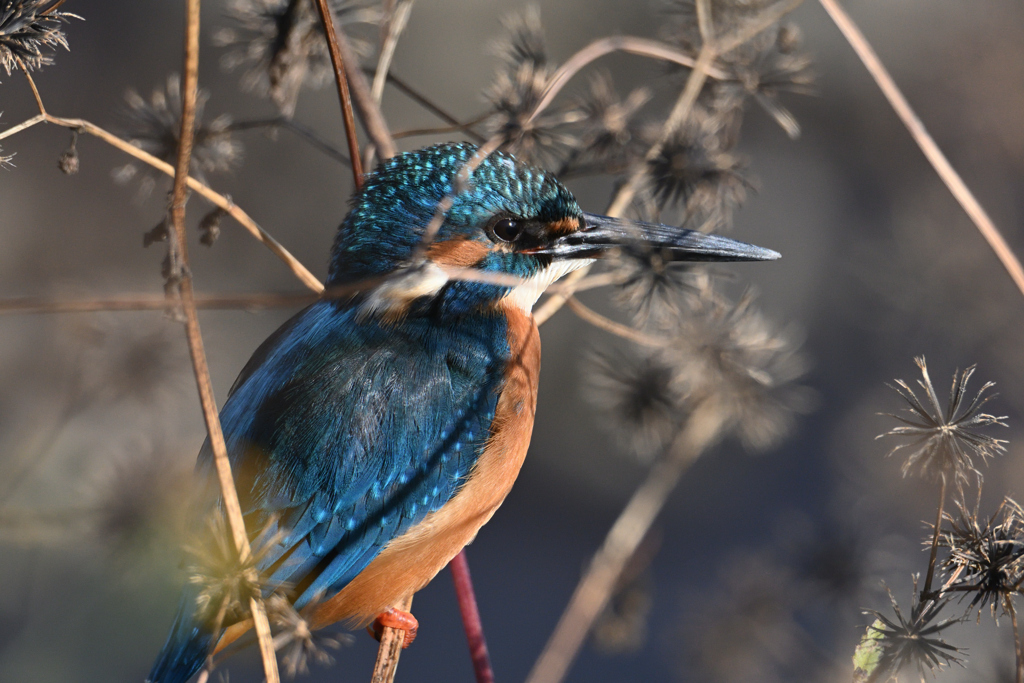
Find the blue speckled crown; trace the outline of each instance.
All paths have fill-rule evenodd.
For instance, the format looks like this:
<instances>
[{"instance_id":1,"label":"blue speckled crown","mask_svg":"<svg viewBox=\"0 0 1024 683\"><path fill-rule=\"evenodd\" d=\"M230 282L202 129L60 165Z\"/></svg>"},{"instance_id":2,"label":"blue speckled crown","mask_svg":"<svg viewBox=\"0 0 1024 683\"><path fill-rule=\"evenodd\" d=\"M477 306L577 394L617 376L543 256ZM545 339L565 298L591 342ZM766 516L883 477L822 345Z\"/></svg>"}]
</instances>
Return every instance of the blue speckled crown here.
<instances>
[{"instance_id":1,"label":"blue speckled crown","mask_svg":"<svg viewBox=\"0 0 1024 683\"><path fill-rule=\"evenodd\" d=\"M362 191L354 196L352 208L339 230L332 251L329 284L338 284L389 272L408 261L441 200L451 192L454 180L460 169L478 150L471 143L446 143L395 156L383 162L374 173L368 174ZM508 153L496 152L485 159L474 172L471 185L457 196L436 239L443 240L459 235L476 238L481 227L496 213L548 221L581 216L581 211L574 197L555 177L542 169L521 163Z\"/></svg>"}]
</instances>

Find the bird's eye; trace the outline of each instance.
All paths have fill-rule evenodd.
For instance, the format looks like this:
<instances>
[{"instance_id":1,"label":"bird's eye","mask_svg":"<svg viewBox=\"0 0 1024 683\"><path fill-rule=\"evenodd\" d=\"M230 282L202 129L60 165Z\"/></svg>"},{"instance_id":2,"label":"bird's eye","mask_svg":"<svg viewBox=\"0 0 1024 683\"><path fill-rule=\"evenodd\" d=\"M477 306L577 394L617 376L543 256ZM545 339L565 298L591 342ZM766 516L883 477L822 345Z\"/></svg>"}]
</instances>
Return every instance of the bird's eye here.
<instances>
[{"instance_id":1,"label":"bird's eye","mask_svg":"<svg viewBox=\"0 0 1024 683\"><path fill-rule=\"evenodd\" d=\"M516 240L521 233L524 224L518 220L510 218L503 218L494 223L492 227L493 234L499 239L505 242L512 242Z\"/></svg>"}]
</instances>

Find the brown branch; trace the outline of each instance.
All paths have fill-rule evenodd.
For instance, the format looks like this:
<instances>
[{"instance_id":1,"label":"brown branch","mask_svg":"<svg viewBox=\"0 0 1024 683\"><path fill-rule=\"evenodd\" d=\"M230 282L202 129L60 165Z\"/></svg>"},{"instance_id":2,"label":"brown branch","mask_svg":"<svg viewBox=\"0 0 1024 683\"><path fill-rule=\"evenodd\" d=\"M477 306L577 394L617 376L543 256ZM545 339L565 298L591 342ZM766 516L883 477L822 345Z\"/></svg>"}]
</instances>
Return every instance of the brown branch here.
<instances>
[{"instance_id":1,"label":"brown branch","mask_svg":"<svg viewBox=\"0 0 1024 683\"><path fill-rule=\"evenodd\" d=\"M645 480L635 492L609 531L602 545L586 569L556 627L527 679L527 683L557 683L563 680L583 644L592 625L608 604L620 577L683 475L702 452L717 440L721 432L725 412L716 403L706 400L698 403L664 458L651 468Z\"/></svg>"},{"instance_id":2,"label":"brown branch","mask_svg":"<svg viewBox=\"0 0 1024 683\"><path fill-rule=\"evenodd\" d=\"M171 216L177 245L176 254L179 272L177 287L185 317L186 334L204 417L212 449L228 524L241 562L247 561L252 555L216 405L193 295L192 280L189 269L185 220L186 196L194 137L196 106L198 89L200 0L186 0L186 23L184 76L181 87L182 106L181 125L174 177L171 205ZM262 599L257 596L251 599L250 606L268 683L280 683L269 623ZM249 580L257 581L256 570L251 568Z\"/></svg>"},{"instance_id":3,"label":"brown branch","mask_svg":"<svg viewBox=\"0 0 1024 683\"><path fill-rule=\"evenodd\" d=\"M820 0L822 5L836 24L882 91L888 101L943 182L976 226L1020 291L1024 295L1024 269L999 230L930 135L861 31L836 0Z\"/></svg>"},{"instance_id":4,"label":"brown branch","mask_svg":"<svg viewBox=\"0 0 1024 683\"><path fill-rule=\"evenodd\" d=\"M921 594L921 601L935 597L931 593L931 589L935 572L938 546L939 544L942 520L947 489L947 485L946 476L942 474L940 487L939 502L933 532L933 536L930 551L930 555L924 588Z\"/></svg>"},{"instance_id":5,"label":"brown branch","mask_svg":"<svg viewBox=\"0 0 1024 683\"><path fill-rule=\"evenodd\" d=\"M363 183L363 171L355 125L351 99L344 61L338 42L338 32L335 27L332 11L327 0L316 0L318 9L324 28L337 86L351 162L355 185L357 190L361 188Z\"/></svg>"},{"instance_id":6,"label":"brown branch","mask_svg":"<svg viewBox=\"0 0 1024 683\"><path fill-rule=\"evenodd\" d=\"M382 632L377 657L371 679L371 683L393 683L396 674L398 662L402 651L406 633L404 630L385 627ZM393 607L397 609L407 612L411 609L412 596L409 596Z\"/></svg>"},{"instance_id":7,"label":"brown branch","mask_svg":"<svg viewBox=\"0 0 1024 683\"><path fill-rule=\"evenodd\" d=\"M1012 631L1014 640L1016 661L1015 672L1015 683L1024 683L1024 654L1021 643L1017 616L1015 608L1013 604L1012 596L1008 594L1004 596L1004 606L1011 617Z\"/></svg>"},{"instance_id":8,"label":"brown branch","mask_svg":"<svg viewBox=\"0 0 1024 683\"><path fill-rule=\"evenodd\" d=\"M494 677L475 594L465 548L449 562L449 568L452 575L461 616L466 634L475 676L476 683L494 683Z\"/></svg>"},{"instance_id":9,"label":"brown branch","mask_svg":"<svg viewBox=\"0 0 1024 683\"><path fill-rule=\"evenodd\" d=\"M357 56L352 48L344 31L336 31L335 35L345 66L353 102L368 135L376 149L379 157L386 160L398 152L388 126L379 107L372 97L369 86L363 73Z\"/></svg>"},{"instance_id":10,"label":"brown branch","mask_svg":"<svg viewBox=\"0 0 1024 683\"><path fill-rule=\"evenodd\" d=\"M229 199L190 175L187 180L189 189L204 197L208 201L226 212L276 255L303 284L315 292L323 291L323 285L309 270L272 236L260 227L248 214ZM175 174L174 167L132 144L84 119L56 117L50 114L40 114L1 133L0 140L40 123L48 123L90 134L171 177Z\"/></svg>"}]
</instances>

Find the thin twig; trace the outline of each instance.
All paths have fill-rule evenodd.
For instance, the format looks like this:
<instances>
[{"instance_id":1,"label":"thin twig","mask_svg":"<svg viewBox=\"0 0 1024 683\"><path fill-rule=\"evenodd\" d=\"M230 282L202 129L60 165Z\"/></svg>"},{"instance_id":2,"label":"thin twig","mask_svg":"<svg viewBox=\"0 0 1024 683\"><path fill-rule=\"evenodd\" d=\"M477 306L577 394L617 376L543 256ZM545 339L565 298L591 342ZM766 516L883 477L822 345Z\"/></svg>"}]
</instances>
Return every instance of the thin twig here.
<instances>
[{"instance_id":1,"label":"thin twig","mask_svg":"<svg viewBox=\"0 0 1024 683\"><path fill-rule=\"evenodd\" d=\"M861 31L836 0L819 0L836 24L880 88L894 110L941 179L974 223L1020 291L1024 295L1024 269L996 226L930 135Z\"/></svg>"},{"instance_id":2,"label":"thin twig","mask_svg":"<svg viewBox=\"0 0 1024 683\"><path fill-rule=\"evenodd\" d=\"M28 69L22 60L15 53L14 57L17 64L24 74L29 84L38 108L41 115L46 116L47 113L39 92L35 83Z\"/></svg>"},{"instance_id":3,"label":"thin twig","mask_svg":"<svg viewBox=\"0 0 1024 683\"><path fill-rule=\"evenodd\" d=\"M403 647L406 631L385 626L382 631L378 653L371 679L371 683L393 683L398 663ZM407 612L411 609L412 595L393 606L397 609Z\"/></svg>"},{"instance_id":4,"label":"thin twig","mask_svg":"<svg viewBox=\"0 0 1024 683\"><path fill-rule=\"evenodd\" d=\"M410 129L395 132L393 135L396 140L408 137L427 135L437 135L455 132L467 132L473 126L481 123L491 116L488 112L464 123L458 122L450 126L436 127L429 127Z\"/></svg>"},{"instance_id":5,"label":"thin twig","mask_svg":"<svg viewBox=\"0 0 1024 683\"><path fill-rule=\"evenodd\" d=\"M471 658L477 683L494 683L494 677L474 590L465 549L463 549L449 564L455 588L461 616L466 633Z\"/></svg>"},{"instance_id":6,"label":"thin twig","mask_svg":"<svg viewBox=\"0 0 1024 683\"><path fill-rule=\"evenodd\" d=\"M227 130L242 131L258 128L284 128L296 134L313 146L332 158L346 165L351 164L349 156L327 141L322 138L311 128L284 116L267 119L233 122L227 126Z\"/></svg>"},{"instance_id":7,"label":"thin twig","mask_svg":"<svg viewBox=\"0 0 1024 683\"><path fill-rule=\"evenodd\" d=\"M272 236L260 227L248 214L229 199L190 175L187 180L188 188L226 212L276 255L303 284L315 292L323 291L323 285L309 270ZM56 117L50 114L40 114L0 134L0 140L40 123L48 123L90 134L169 176L174 176L174 167L153 155L84 119Z\"/></svg>"},{"instance_id":8,"label":"thin twig","mask_svg":"<svg viewBox=\"0 0 1024 683\"><path fill-rule=\"evenodd\" d=\"M338 91L355 185L357 190L361 188L363 183L363 171L355 125L352 104L343 56L338 43L338 32L335 28L333 13L327 0L317 0L317 5L324 28Z\"/></svg>"},{"instance_id":9,"label":"thin twig","mask_svg":"<svg viewBox=\"0 0 1024 683\"><path fill-rule=\"evenodd\" d=\"M475 142L482 143L486 140L484 136L471 129L468 124L463 124L456 118L405 81L390 71L387 76L388 82L397 88L415 102L432 113L439 118L460 129Z\"/></svg>"},{"instance_id":10,"label":"thin twig","mask_svg":"<svg viewBox=\"0 0 1024 683\"><path fill-rule=\"evenodd\" d=\"M381 159L389 158L397 153L397 149L391 136L390 129L384 118L380 108L372 97L369 86L360 66L359 59L352 48L344 31L337 31L335 35L345 66L353 102L368 135Z\"/></svg>"},{"instance_id":11,"label":"thin twig","mask_svg":"<svg viewBox=\"0 0 1024 683\"><path fill-rule=\"evenodd\" d=\"M696 60L688 54L660 41L630 36L608 36L594 41L574 54L553 73L547 84L543 95L531 119L545 109L570 79L586 66L604 56L616 52L622 52L671 62L692 68L696 65ZM720 80L730 79L730 75L712 66L708 66L707 75Z\"/></svg>"},{"instance_id":12,"label":"thin twig","mask_svg":"<svg viewBox=\"0 0 1024 683\"><path fill-rule=\"evenodd\" d=\"M567 302L571 310L581 319L598 328L620 337L633 341L642 345L656 348L665 346L665 342L626 325L614 321L587 307L574 296L569 296Z\"/></svg>"},{"instance_id":13,"label":"thin twig","mask_svg":"<svg viewBox=\"0 0 1024 683\"><path fill-rule=\"evenodd\" d=\"M692 412L686 425L674 441L665 457L651 468L645 480L635 492L611 528L577 586L553 633L527 679L527 683L558 683L563 680L583 644L592 625L608 604L621 575L683 475L700 454L718 439L723 425L724 410L712 401L701 401Z\"/></svg>"},{"instance_id":14,"label":"thin twig","mask_svg":"<svg viewBox=\"0 0 1024 683\"><path fill-rule=\"evenodd\" d=\"M177 287L186 319L186 335L222 495L222 499L232 537L241 562L247 561L252 555L216 405L193 294L191 273L189 269L185 220L187 186L195 128L195 118L198 87L200 13L200 0L186 0L186 24L184 74L181 87L182 113L170 213L177 243L177 258L180 265L180 274ZM261 598L257 595L249 601L268 683L279 683L277 664L267 615ZM259 580L253 567L249 572L251 581Z\"/></svg>"},{"instance_id":15,"label":"thin twig","mask_svg":"<svg viewBox=\"0 0 1024 683\"><path fill-rule=\"evenodd\" d=\"M380 105L389 70L397 45L399 37L406 27L413 5L413 0L403 0L392 8L387 24L386 34L381 48L376 71L371 90L371 95L375 102Z\"/></svg>"},{"instance_id":16,"label":"thin twig","mask_svg":"<svg viewBox=\"0 0 1024 683\"><path fill-rule=\"evenodd\" d=\"M931 593L931 589L936 565L937 551L939 542L944 505L946 497L947 485L946 477L944 474L941 478L938 508L935 521L925 584L921 596L922 601L926 599L930 599L934 597Z\"/></svg>"}]
</instances>

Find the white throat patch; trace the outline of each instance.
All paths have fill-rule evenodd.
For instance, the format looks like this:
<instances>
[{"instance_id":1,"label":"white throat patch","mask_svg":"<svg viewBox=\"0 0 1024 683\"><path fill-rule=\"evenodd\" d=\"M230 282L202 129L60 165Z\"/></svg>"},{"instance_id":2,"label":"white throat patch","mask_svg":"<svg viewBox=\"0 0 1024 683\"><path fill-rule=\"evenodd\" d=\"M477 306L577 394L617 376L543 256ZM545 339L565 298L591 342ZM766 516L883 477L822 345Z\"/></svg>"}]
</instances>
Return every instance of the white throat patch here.
<instances>
[{"instance_id":1,"label":"white throat patch","mask_svg":"<svg viewBox=\"0 0 1024 683\"><path fill-rule=\"evenodd\" d=\"M554 262L522 284L514 287L503 299L530 314L535 303L548 287L561 277L593 262L593 259L567 259Z\"/></svg>"}]
</instances>

